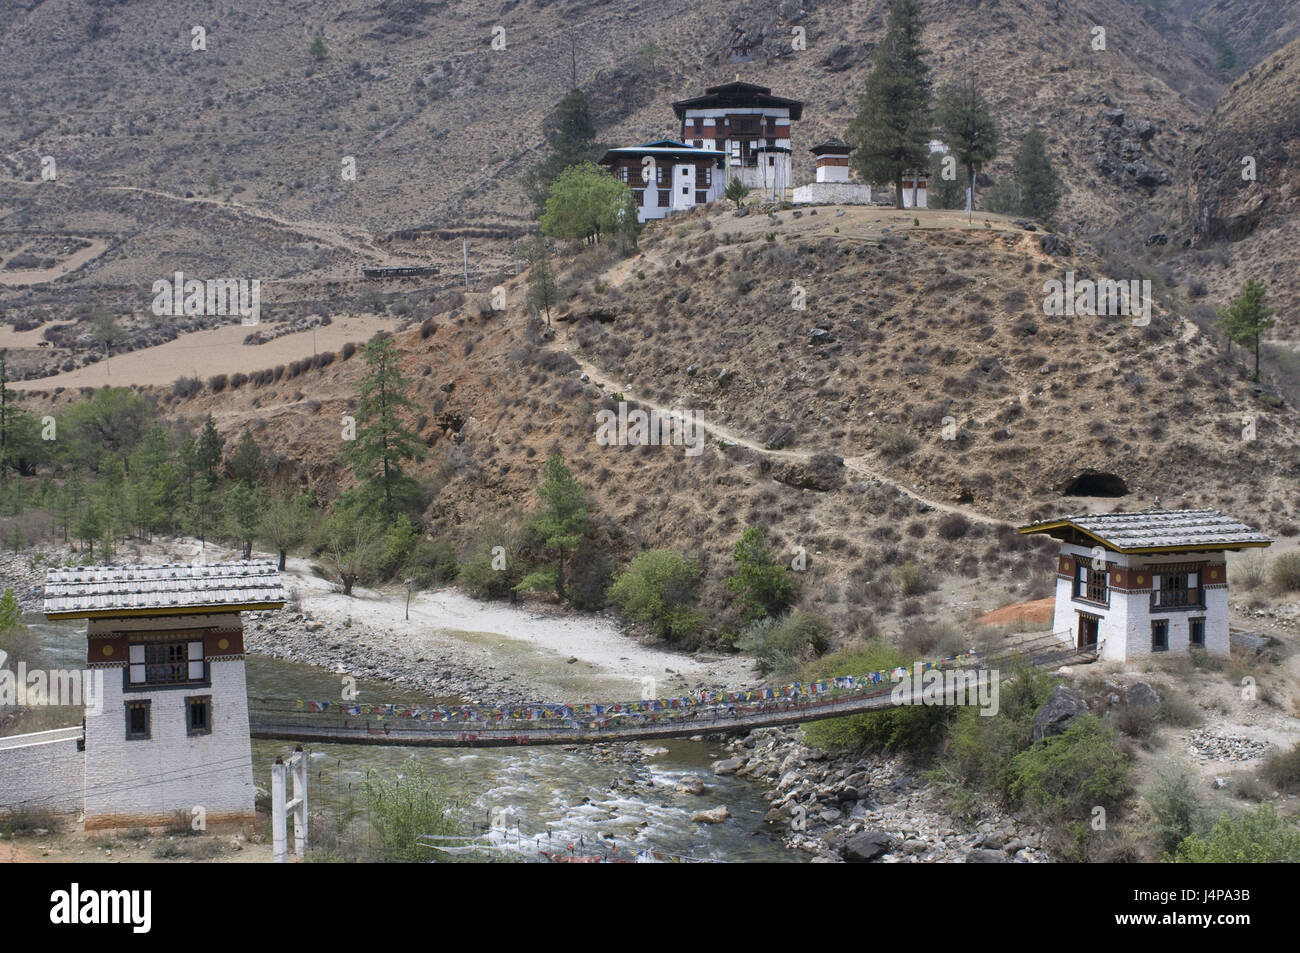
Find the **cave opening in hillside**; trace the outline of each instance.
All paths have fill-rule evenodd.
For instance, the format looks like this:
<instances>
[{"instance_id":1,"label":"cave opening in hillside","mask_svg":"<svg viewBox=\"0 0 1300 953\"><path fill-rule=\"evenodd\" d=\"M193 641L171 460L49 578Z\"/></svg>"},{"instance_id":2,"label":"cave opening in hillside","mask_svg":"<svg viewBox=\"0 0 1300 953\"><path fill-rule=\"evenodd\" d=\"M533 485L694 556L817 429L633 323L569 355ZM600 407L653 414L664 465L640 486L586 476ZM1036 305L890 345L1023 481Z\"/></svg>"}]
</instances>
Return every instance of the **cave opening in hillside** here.
<instances>
[{"instance_id":1,"label":"cave opening in hillside","mask_svg":"<svg viewBox=\"0 0 1300 953\"><path fill-rule=\"evenodd\" d=\"M1064 486L1062 493L1068 496L1103 497L1118 497L1127 495L1129 491L1125 481L1115 474L1091 470L1085 470L1077 475Z\"/></svg>"}]
</instances>

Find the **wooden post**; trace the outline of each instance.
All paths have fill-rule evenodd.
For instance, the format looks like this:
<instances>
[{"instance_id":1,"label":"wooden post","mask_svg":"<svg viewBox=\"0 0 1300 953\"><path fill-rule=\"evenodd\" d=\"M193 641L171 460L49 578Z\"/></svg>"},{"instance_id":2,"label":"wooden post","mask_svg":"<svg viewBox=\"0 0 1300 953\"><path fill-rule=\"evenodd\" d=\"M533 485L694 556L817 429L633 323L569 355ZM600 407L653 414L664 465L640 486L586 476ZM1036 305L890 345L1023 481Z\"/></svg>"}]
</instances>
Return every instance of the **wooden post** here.
<instances>
[{"instance_id":1,"label":"wooden post","mask_svg":"<svg viewBox=\"0 0 1300 953\"><path fill-rule=\"evenodd\" d=\"M467 239L463 238L463 250L464 272L464 281L466 290L469 290L468 264L467 251Z\"/></svg>"},{"instance_id":2,"label":"wooden post","mask_svg":"<svg viewBox=\"0 0 1300 953\"><path fill-rule=\"evenodd\" d=\"M271 794L272 810L273 858L275 863L285 863L287 859L286 846L286 778L285 780L286 768L281 758L277 757L272 768L272 790Z\"/></svg>"}]
</instances>

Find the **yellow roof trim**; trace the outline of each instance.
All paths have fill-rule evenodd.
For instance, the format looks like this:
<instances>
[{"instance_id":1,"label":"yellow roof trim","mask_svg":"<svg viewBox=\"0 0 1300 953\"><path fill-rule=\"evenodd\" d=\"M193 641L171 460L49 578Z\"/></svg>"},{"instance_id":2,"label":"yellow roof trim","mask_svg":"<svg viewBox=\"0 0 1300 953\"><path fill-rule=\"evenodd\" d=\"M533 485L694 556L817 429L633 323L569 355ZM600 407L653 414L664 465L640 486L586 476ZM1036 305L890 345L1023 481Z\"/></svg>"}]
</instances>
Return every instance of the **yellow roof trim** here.
<instances>
[{"instance_id":1,"label":"yellow roof trim","mask_svg":"<svg viewBox=\"0 0 1300 953\"><path fill-rule=\"evenodd\" d=\"M250 611L269 609L281 609L286 605L284 601L272 602L244 603L227 605L143 608L134 609L122 608L95 610L70 610L44 613L47 619L98 618L124 618L181 615L198 615L219 614L223 612Z\"/></svg>"}]
</instances>

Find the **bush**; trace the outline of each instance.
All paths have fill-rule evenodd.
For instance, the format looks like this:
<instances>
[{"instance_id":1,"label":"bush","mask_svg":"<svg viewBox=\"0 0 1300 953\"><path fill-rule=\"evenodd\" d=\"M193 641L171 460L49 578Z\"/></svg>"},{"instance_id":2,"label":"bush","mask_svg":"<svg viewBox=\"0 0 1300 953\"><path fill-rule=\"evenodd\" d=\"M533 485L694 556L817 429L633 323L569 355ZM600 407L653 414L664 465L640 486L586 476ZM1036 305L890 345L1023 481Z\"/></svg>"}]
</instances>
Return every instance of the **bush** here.
<instances>
[{"instance_id":1,"label":"bush","mask_svg":"<svg viewBox=\"0 0 1300 953\"><path fill-rule=\"evenodd\" d=\"M727 578L727 588L738 596L746 621L753 621L769 616L777 616L792 605L797 594L797 586L784 563L778 561L766 541L766 535L762 528L751 526L744 531L734 550L733 557L738 569Z\"/></svg>"},{"instance_id":2,"label":"bush","mask_svg":"<svg viewBox=\"0 0 1300 953\"><path fill-rule=\"evenodd\" d=\"M578 610L593 611L606 607L607 591L615 571L615 563L607 553L594 547L586 547L577 551L573 556L568 567L568 581L566 585L566 594L571 605Z\"/></svg>"},{"instance_id":3,"label":"bush","mask_svg":"<svg viewBox=\"0 0 1300 953\"><path fill-rule=\"evenodd\" d=\"M895 459L903 456L915 450L919 445L917 439L905 428L895 425L887 425L879 428L876 433L876 440L881 454L888 459Z\"/></svg>"},{"instance_id":4,"label":"bush","mask_svg":"<svg viewBox=\"0 0 1300 953\"><path fill-rule=\"evenodd\" d=\"M870 751L906 751L923 756L936 750L946 737L947 727L959 709L949 706L902 706L881 711L819 721L803 726L805 739L815 747L860 749ZM855 648L847 648L810 663L800 672L804 680L815 680L841 675L857 675L894 668L906 664L908 660L896 649L876 640Z\"/></svg>"},{"instance_id":5,"label":"bush","mask_svg":"<svg viewBox=\"0 0 1300 953\"><path fill-rule=\"evenodd\" d=\"M921 594L931 590L934 586L927 572L914 561L909 560L893 570L893 578L899 592L904 596L912 596Z\"/></svg>"},{"instance_id":6,"label":"bush","mask_svg":"<svg viewBox=\"0 0 1300 953\"><path fill-rule=\"evenodd\" d=\"M1191 835L1204 833L1208 823L1205 806L1196 788L1196 782L1192 775L1180 766L1172 765L1159 772L1145 799L1155 822L1154 834L1162 853L1170 853L1176 850L1180 843Z\"/></svg>"},{"instance_id":7,"label":"bush","mask_svg":"<svg viewBox=\"0 0 1300 953\"><path fill-rule=\"evenodd\" d=\"M1300 742L1287 751L1277 752L1270 756L1261 768L1261 775L1279 791L1285 794L1293 794L1300 793Z\"/></svg>"},{"instance_id":8,"label":"bush","mask_svg":"<svg viewBox=\"0 0 1300 953\"><path fill-rule=\"evenodd\" d=\"M1116 743L1113 730L1094 715L1082 715L1063 734L1045 740L1015 756L1009 765L1007 793L1012 802L1022 804L1049 820L1085 819L1091 816L1092 807L1100 805L1110 811L1123 800L1128 791L1129 759Z\"/></svg>"},{"instance_id":9,"label":"bush","mask_svg":"<svg viewBox=\"0 0 1300 953\"><path fill-rule=\"evenodd\" d=\"M951 513L939 520L938 533L944 540L955 540L964 537L970 529L970 521L963 515L959 513Z\"/></svg>"},{"instance_id":10,"label":"bush","mask_svg":"<svg viewBox=\"0 0 1300 953\"><path fill-rule=\"evenodd\" d=\"M820 614L798 611L782 619L762 619L750 624L735 645L739 650L754 655L763 674L792 672L797 666L824 655L830 646L831 629L828 620Z\"/></svg>"},{"instance_id":11,"label":"bush","mask_svg":"<svg viewBox=\"0 0 1300 953\"><path fill-rule=\"evenodd\" d=\"M389 779L373 777L366 780L365 789L370 811L370 819L379 843L379 855L388 862L421 862L430 860L430 849L420 846L416 839L418 835L456 836L461 828L451 813L451 802L439 783L427 776L423 768L417 764L404 769L402 776Z\"/></svg>"},{"instance_id":12,"label":"bush","mask_svg":"<svg viewBox=\"0 0 1300 953\"><path fill-rule=\"evenodd\" d=\"M1204 837L1194 834L1180 843L1172 860L1179 863L1257 863L1300 862L1300 830L1278 816L1272 804L1263 804L1256 810L1234 819L1222 816L1209 834Z\"/></svg>"},{"instance_id":13,"label":"bush","mask_svg":"<svg viewBox=\"0 0 1300 953\"><path fill-rule=\"evenodd\" d=\"M1300 552L1293 552L1279 555L1274 559L1270 568L1269 576L1271 585L1275 592L1282 594L1300 590Z\"/></svg>"},{"instance_id":14,"label":"bush","mask_svg":"<svg viewBox=\"0 0 1300 953\"><path fill-rule=\"evenodd\" d=\"M637 555L626 572L620 574L608 591L608 597L629 620L650 625L658 637L671 641L678 641L695 634L701 625L701 618L694 608L695 592L699 577L699 567L695 562L671 550L664 549L647 551Z\"/></svg>"}]
</instances>

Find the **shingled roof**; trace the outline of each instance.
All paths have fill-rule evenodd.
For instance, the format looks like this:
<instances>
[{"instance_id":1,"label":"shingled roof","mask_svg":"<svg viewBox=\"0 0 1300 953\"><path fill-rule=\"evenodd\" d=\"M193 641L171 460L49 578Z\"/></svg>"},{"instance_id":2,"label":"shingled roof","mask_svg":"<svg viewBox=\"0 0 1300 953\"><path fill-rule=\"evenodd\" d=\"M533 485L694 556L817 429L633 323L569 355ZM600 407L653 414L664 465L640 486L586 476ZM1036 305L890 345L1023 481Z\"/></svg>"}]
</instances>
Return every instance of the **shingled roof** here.
<instances>
[{"instance_id":1,"label":"shingled roof","mask_svg":"<svg viewBox=\"0 0 1300 953\"><path fill-rule=\"evenodd\" d=\"M51 619L134 616L281 608L287 600L282 578L274 563L267 561L238 561L203 565L171 564L58 568L47 570L43 611Z\"/></svg>"},{"instance_id":2,"label":"shingled roof","mask_svg":"<svg viewBox=\"0 0 1300 953\"><path fill-rule=\"evenodd\" d=\"M1217 511L1208 510L1150 510L1142 512L1077 515L1035 522L1019 528L1020 533L1045 533L1066 540L1077 533L1119 553L1149 553L1194 550L1238 549L1271 545L1271 538L1244 524Z\"/></svg>"}]
</instances>

